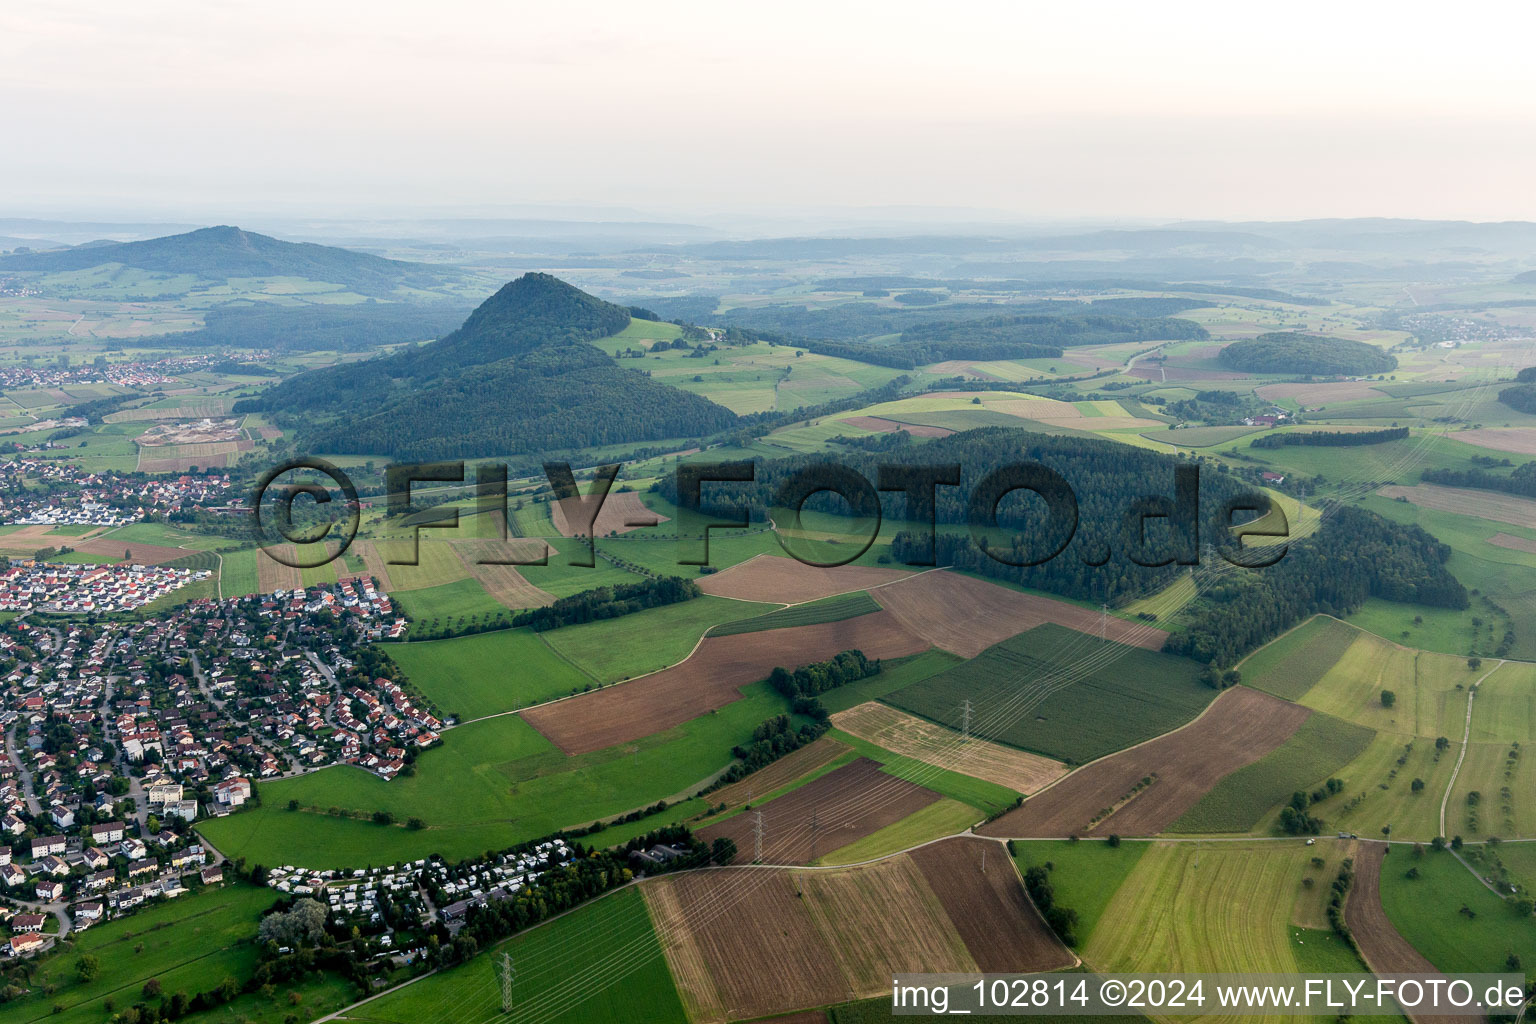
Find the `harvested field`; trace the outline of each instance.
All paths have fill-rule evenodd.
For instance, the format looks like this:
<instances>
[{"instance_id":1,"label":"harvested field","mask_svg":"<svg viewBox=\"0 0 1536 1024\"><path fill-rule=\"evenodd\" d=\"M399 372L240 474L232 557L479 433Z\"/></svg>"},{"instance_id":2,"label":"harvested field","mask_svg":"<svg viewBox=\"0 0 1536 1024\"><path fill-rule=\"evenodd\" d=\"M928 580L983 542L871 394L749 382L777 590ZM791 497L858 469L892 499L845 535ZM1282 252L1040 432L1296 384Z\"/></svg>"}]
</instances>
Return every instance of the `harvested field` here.
<instances>
[{"instance_id":1,"label":"harvested field","mask_svg":"<svg viewBox=\"0 0 1536 1024\"><path fill-rule=\"evenodd\" d=\"M383 555L371 540L362 539L355 541L353 546L356 552L363 560L366 566L368 574L374 578L378 587L386 592L395 589L390 579L388 568Z\"/></svg>"},{"instance_id":2,"label":"harvested field","mask_svg":"<svg viewBox=\"0 0 1536 1024\"><path fill-rule=\"evenodd\" d=\"M283 432L280 428L269 426L256 427L256 432L261 440L273 440L281 437Z\"/></svg>"},{"instance_id":3,"label":"harvested field","mask_svg":"<svg viewBox=\"0 0 1536 1024\"><path fill-rule=\"evenodd\" d=\"M1088 833L1150 835L1163 831L1190 808L1222 778L1279 747L1312 714L1308 709L1244 687L1233 687L1217 698L1202 716L1181 729L1088 764L977 831L982 835L1023 838L1054 837ZM1147 777L1153 782L1136 790Z\"/></svg>"},{"instance_id":4,"label":"harvested field","mask_svg":"<svg viewBox=\"0 0 1536 1024\"><path fill-rule=\"evenodd\" d=\"M986 380L1000 380L1005 379L993 373L977 368L977 363L986 361L954 359L939 362L925 366L923 371L943 377L964 375Z\"/></svg>"},{"instance_id":5,"label":"harvested field","mask_svg":"<svg viewBox=\"0 0 1536 1024\"><path fill-rule=\"evenodd\" d=\"M256 554L258 574L258 585L261 593L269 594L279 590L292 590L301 586L301 570L278 561L269 555L266 549L259 549ZM294 546L290 544L274 545L274 549L287 560L296 560L298 556Z\"/></svg>"},{"instance_id":6,"label":"harvested field","mask_svg":"<svg viewBox=\"0 0 1536 1024\"><path fill-rule=\"evenodd\" d=\"M646 676L523 712L526 720L568 754L580 754L631 741L680 724L739 699L739 687L767 678L774 667L794 668L828 659L845 650L856 649L873 658L897 658L927 650L927 642L907 631L890 613L884 611L837 622L703 639L684 662Z\"/></svg>"},{"instance_id":7,"label":"harvested field","mask_svg":"<svg viewBox=\"0 0 1536 1024\"><path fill-rule=\"evenodd\" d=\"M647 881L641 888L690 1021L716 1022L774 1014L888 992L891 974L912 971L974 972L978 968L936 894L913 861L903 856L856 868L811 872L740 869L678 874ZM801 1021L799 1014L775 1020ZM749 919L756 927L741 927Z\"/></svg>"},{"instance_id":8,"label":"harvested field","mask_svg":"<svg viewBox=\"0 0 1536 1024\"><path fill-rule=\"evenodd\" d=\"M1416 505L1436 511L1467 515L1524 527L1536 527L1536 501L1511 495L1482 490L1446 487L1430 484L1420 484L1411 486L1391 485L1379 488L1377 493L1388 498L1404 498Z\"/></svg>"},{"instance_id":9,"label":"harvested field","mask_svg":"<svg viewBox=\"0 0 1536 1024\"><path fill-rule=\"evenodd\" d=\"M136 438L137 444L146 447L205 444L240 440L242 436L238 419L203 419L189 422L165 422L149 428Z\"/></svg>"},{"instance_id":10,"label":"harvested field","mask_svg":"<svg viewBox=\"0 0 1536 1024\"><path fill-rule=\"evenodd\" d=\"M546 606L556 601L554 596L528 582L520 573L515 565L497 564L481 564L478 560L484 558L514 558L525 561L539 557L541 552L547 553L554 550L544 541L514 540L508 542L480 540L452 543L453 547L471 576L481 584L490 595L507 608L517 610Z\"/></svg>"},{"instance_id":11,"label":"harvested field","mask_svg":"<svg viewBox=\"0 0 1536 1024\"><path fill-rule=\"evenodd\" d=\"M107 538L71 541L68 545L79 552L122 560L126 551L131 553L126 561L136 564L159 564L175 560L196 553L190 549L168 546L159 546Z\"/></svg>"},{"instance_id":12,"label":"harvested field","mask_svg":"<svg viewBox=\"0 0 1536 1024\"><path fill-rule=\"evenodd\" d=\"M1412 946L1397 930L1383 909L1380 897L1380 876L1387 847L1385 843L1366 842L1358 845L1354 858L1354 881L1345 906L1345 920L1368 967L1377 974L1401 974L1439 975L1438 969ZM1440 1016L1417 1018L1409 1014L1410 1019L1432 1020L1449 1024L1471 1024L1484 1019L1477 1016L1456 1017Z\"/></svg>"},{"instance_id":13,"label":"harvested field","mask_svg":"<svg viewBox=\"0 0 1536 1024\"><path fill-rule=\"evenodd\" d=\"M1504 548L1531 553L1536 553L1536 540L1517 537L1500 532L1489 538L1488 543Z\"/></svg>"},{"instance_id":14,"label":"harvested field","mask_svg":"<svg viewBox=\"0 0 1536 1024\"><path fill-rule=\"evenodd\" d=\"M699 587L709 595L756 602L796 604L869 588L896 581L911 575L909 571L851 565L829 568L807 565L791 558L761 554L735 566L699 579Z\"/></svg>"},{"instance_id":15,"label":"harvested field","mask_svg":"<svg viewBox=\"0 0 1536 1024\"><path fill-rule=\"evenodd\" d=\"M43 547L56 547L61 541L73 547L72 538L49 538L45 536L54 528L46 523L24 526L12 532L0 536L0 549L25 552L29 554Z\"/></svg>"},{"instance_id":16,"label":"harvested field","mask_svg":"<svg viewBox=\"0 0 1536 1024\"><path fill-rule=\"evenodd\" d=\"M1536 455L1536 429L1524 428L1477 428L1455 433L1454 439L1495 450L1526 455Z\"/></svg>"},{"instance_id":17,"label":"harvested field","mask_svg":"<svg viewBox=\"0 0 1536 1024\"><path fill-rule=\"evenodd\" d=\"M740 850L753 850L756 815L761 812L764 830L762 861L773 864L811 864L819 856L847 845L901 819L941 798L938 793L883 773L876 761L863 757L756 808L698 830L697 835L707 843L722 835L731 838ZM814 814L817 825L813 833L811 822Z\"/></svg>"},{"instance_id":18,"label":"harvested field","mask_svg":"<svg viewBox=\"0 0 1536 1024\"><path fill-rule=\"evenodd\" d=\"M184 455L150 458L145 458L141 455L135 471L147 473L184 473L198 469L225 468L231 465L234 453L230 452L197 456Z\"/></svg>"},{"instance_id":19,"label":"harvested field","mask_svg":"<svg viewBox=\"0 0 1536 1024\"><path fill-rule=\"evenodd\" d=\"M923 762L995 783L1024 794L1034 793L1067 773L1066 765L1045 757L977 738L964 741L948 728L877 702L868 702L832 715L833 724L845 732L888 750Z\"/></svg>"},{"instance_id":20,"label":"harvested field","mask_svg":"<svg viewBox=\"0 0 1536 1024\"><path fill-rule=\"evenodd\" d=\"M1016 973L1054 970L1072 965L1076 960L1047 927L1028 898L1003 845L975 838L953 838L916 849L906 855L919 866L982 973ZM989 856L983 873L984 850Z\"/></svg>"},{"instance_id":21,"label":"harvested field","mask_svg":"<svg viewBox=\"0 0 1536 1024\"><path fill-rule=\"evenodd\" d=\"M1300 382L1267 384L1254 389L1260 397L1271 402L1292 398L1302 405L1313 406L1330 402L1343 402L1385 397L1383 393L1366 381L1344 381L1340 382Z\"/></svg>"},{"instance_id":22,"label":"harvested field","mask_svg":"<svg viewBox=\"0 0 1536 1024\"><path fill-rule=\"evenodd\" d=\"M222 416L227 412L231 399L209 399L182 404L178 406L160 407L152 406L114 412L104 418L106 422L119 422L161 420L188 420Z\"/></svg>"},{"instance_id":23,"label":"harvested field","mask_svg":"<svg viewBox=\"0 0 1536 1024\"><path fill-rule=\"evenodd\" d=\"M622 533L667 521L667 517L661 515L645 506L637 492L609 492L593 525L592 535L601 537L616 533ZM567 499L566 501L552 502L550 508L552 521L561 536L570 537L577 535L567 516L567 506L568 502L573 513L576 508L575 500Z\"/></svg>"},{"instance_id":24,"label":"harvested field","mask_svg":"<svg viewBox=\"0 0 1536 1024\"><path fill-rule=\"evenodd\" d=\"M1023 593L951 571L944 570L924 573L874 590L875 599L912 632L939 647L970 658L1006 638L1048 622L1097 636L1105 623L1099 612L1047 597ZM1108 640L1152 650L1160 650L1168 635L1165 631L1111 617L1107 621Z\"/></svg>"},{"instance_id":25,"label":"harvested field","mask_svg":"<svg viewBox=\"0 0 1536 1024\"><path fill-rule=\"evenodd\" d=\"M822 766L835 760L852 748L828 736L823 736L809 745L798 749L743 779L717 791L709 797L712 803L723 803L729 806L750 802L758 795L767 794Z\"/></svg>"},{"instance_id":26,"label":"harvested field","mask_svg":"<svg viewBox=\"0 0 1536 1024\"><path fill-rule=\"evenodd\" d=\"M905 431L916 437L946 437L956 432L942 427L906 423L881 417L867 416L855 416L838 421L862 429L882 433L898 431Z\"/></svg>"}]
</instances>

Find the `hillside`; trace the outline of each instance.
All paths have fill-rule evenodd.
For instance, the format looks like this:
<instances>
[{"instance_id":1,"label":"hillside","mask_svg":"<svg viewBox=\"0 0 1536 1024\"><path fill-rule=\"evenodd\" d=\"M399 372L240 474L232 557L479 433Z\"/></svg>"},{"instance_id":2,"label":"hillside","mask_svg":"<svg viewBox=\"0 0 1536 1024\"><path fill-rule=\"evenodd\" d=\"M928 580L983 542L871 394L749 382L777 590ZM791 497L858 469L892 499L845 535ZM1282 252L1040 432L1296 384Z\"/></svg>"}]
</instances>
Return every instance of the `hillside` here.
<instances>
[{"instance_id":1,"label":"hillside","mask_svg":"<svg viewBox=\"0 0 1536 1024\"><path fill-rule=\"evenodd\" d=\"M1395 357L1370 344L1347 339L1330 338L1293 332L1272 332L1231 344L1221 350L1218 359L1225 367L1251 373L1283 373L1313 375L1354 375L1384 373L1396 369L1398 364Z\"/></svg>"},{"instance_id":2,"label":"hillside","mask_svg":"<svg viewBox=\"0 0 1536 1024\"><path fill-rule=\"evenodd\" d=\"M460 328L439 341L382 358L307 372L282 383L261 397L240 402L235 411L268 411L279 424L297 431L303 444L314 450L425 459L553 451L713 433L735 424L735 414L701 397L677 390L618 364L590 342L621 332L631 321L626 309L599 300L547 274L529 273L503 287L470 315Z\"/></svg>"},{"instance_id":3,"label":"hillside","mask_svg":"<svg viewBox=\"0 0 1536 1024\"><path fill-rule=\"evenodd\" d=\"M385 295L403 285L431 287L458 275L450 269L395 260L312 243L292 243L229 226L218 226L150 240L121 243L89 244L67 249L0 256L0 271L68 272L115 264L154 273L194 275L205 280L264 277L295 277L341 285L360 294Z\"/></svg>"}]
</instances>

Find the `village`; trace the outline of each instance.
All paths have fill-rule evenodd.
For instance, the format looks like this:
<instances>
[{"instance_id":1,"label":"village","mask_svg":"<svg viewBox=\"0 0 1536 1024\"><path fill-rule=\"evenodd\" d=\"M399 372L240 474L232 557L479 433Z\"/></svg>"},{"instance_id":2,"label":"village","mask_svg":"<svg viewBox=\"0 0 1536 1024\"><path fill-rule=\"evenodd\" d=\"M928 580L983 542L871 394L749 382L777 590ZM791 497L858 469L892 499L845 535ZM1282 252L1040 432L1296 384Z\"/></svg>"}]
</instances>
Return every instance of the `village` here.
<instances>
[{"instance_id":1,"label":"village","mask_svg":"<svg viewBox=\"0 0 1536 1024\"><path fill-rule=\"evenodd\" d=\"M12 934L2 953L21 956L47 948L53 940L144 904L224 882L222 858L189 827L199 818L227 815L256 798L259 781L297 775L328 765L349 764L388 780L407 768L419 750L437 743L446 722L387 673L390 663L368 644L404 623L370 577L350 578L335 584L225 600L196 598L164 614L137 622L51 614L102 610L197 577L197 573L140 566L17 566L0 575L5 606L29 612L0 626L0 677L5 758L0 764L0 847L0 915ZM271 885L280 888L287 875L275 871Z\"/></svg>"},{"instance_id":2,"label":"village","mask_svg":"<svg viewBox=\"0 0 1536 1024\"><path fill-rule=\"evenodd\" d=\"M139 521L151 515L171 516L198 508L227 504L232 483L228 473L185 474L177 476L129 476L108 472L87 472L74 463L53 459L19 457L0 463L0 523L11 525L89 526L116 527Z\"/></svg>"}]
</instances>

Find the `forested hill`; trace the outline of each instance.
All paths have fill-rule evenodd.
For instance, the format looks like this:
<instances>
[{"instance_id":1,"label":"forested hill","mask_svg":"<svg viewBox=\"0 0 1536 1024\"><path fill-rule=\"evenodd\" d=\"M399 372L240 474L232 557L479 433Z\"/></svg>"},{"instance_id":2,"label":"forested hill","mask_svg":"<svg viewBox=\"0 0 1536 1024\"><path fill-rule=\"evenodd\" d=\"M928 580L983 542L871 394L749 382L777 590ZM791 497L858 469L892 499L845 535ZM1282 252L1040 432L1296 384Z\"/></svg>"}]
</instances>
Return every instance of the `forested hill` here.
<instances>
[{"instance_id":1,"label":"forested hill","mask_svg":"<svg viewBox=\"0 0 1536 1024\"><path fill-rule=\"evenodd\" d=\"M588 446L707 435L735 425L736 415L704 398L658 383L639 371L623 368L590 342L622 331L631 321L627 309L603 302L547 274L528 274L507 285L476 309L460 328L439 341L380 358L298 374L257 398L238 402L236 411L268 411L278 424L297 432L301 445L317 451L384 455L399 459L432 459L570 451Z\"/></svg>"},{"instance_id":2,"label":"forested hill","mask_svg":"<svg viewBox=\"0 0 1536 1024\"><path fill-rule=\"evenodd\" d=\"M1306 375L1356 375L1386 373L1398 367L1396 358L1375 346L1355 340L1324 337L1292 332L1271 332L1249 339L1232 343L1221 350L1217 359L1226 367L1251 373L1284 373Z\"/></svg>"},{"instance_id":3,"label":"forested hill","mask_svg":"<svg viewBox=\"0 0 1536 1024\"><path fill-rule=\"evenodd\" d=\"M341 285L360 294L383 296L404 285L431 287L459 276L452 268L398 261L340 248L309 243L291 243L231 226L217 226L150 240L85 246L53 251L0 256L0 271L65 272L113 264L156 273L190 275L206 280L253 277L294 277Z\"/></svg>"},{"instance_id":4,"label":"forested hill","mask_svg":"<svg viewBox=\"0 0 1536 1024\"><path fill-rule=\"evenodd\" d=\"M231 348L264 349L279 352L327 351L344 352L368 351L385 346L425 341L443 336L460 325L471 310L456 303L418 304L403 302L368 302L352 304L320 304L290 307L275 307L267 305L218 307L207 311L203 328L144 339L144 347Z\"/></svg>"}]
</instances>

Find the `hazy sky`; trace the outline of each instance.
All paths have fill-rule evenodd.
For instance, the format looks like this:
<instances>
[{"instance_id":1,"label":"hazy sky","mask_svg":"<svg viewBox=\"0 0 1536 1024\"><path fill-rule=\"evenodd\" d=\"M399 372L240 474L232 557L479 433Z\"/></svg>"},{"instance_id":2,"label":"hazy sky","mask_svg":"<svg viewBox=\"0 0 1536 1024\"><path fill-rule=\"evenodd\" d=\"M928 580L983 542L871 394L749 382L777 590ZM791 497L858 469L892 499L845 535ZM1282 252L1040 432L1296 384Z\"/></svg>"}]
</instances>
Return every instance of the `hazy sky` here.
<instances>
[{"instance_id":1,"label":"hazy sky","mask_svg":"<svg viewBox=\"0 0 1536 1024\"><path fill-rule=\"evenodd\" d=\"M428 2L61 0L0 6L0 94L5 98L0 214L137 211L215 219L220 211L268 209L313 214L490 208L519 203L613 204L675 217L729 210L897 205L990 207L1033 218L1278 218L1380 215L1536 220L1536 5L1525 3L1074 3L604 2Z\"/></svg>"}]
</instances>

